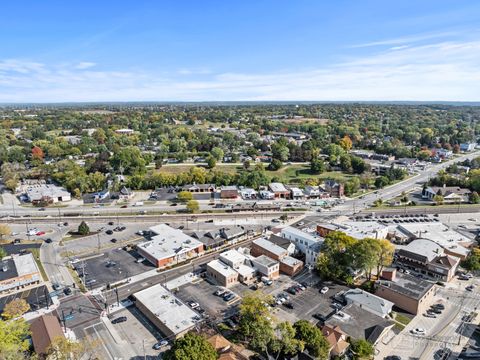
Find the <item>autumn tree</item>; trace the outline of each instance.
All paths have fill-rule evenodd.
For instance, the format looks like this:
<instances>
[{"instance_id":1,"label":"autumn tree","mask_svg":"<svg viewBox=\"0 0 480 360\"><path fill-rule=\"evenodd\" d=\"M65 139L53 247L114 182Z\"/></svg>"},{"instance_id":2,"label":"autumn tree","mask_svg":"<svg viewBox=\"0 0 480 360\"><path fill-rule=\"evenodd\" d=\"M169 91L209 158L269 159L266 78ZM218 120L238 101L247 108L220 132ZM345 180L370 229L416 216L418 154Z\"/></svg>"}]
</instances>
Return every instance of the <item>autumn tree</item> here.
<instances>
[{"instance_id":1,"label":"autumn tree","mask_svg":"<svg viewBox=\"0 0 480 360\"><path fill-rule=\"evenodd\" d=\"M11 228L6 224L0 224L0 239L2 239L6 236L9 236L11 233Z\"/></svg>"},{"instance_id":2,"label":"autumn tree","mask_svg":"<svg viewBox=\"0 0 480 360\"><path fill-rule=\"evenodd\" d=\"M35 145L32 149L32 159L35 160L43 160L44 156L44 152L43 151L40 147L36 146Z\"/></svg>"},{"instance_id":3,"label":"autumn tree","mask_svg":"<svg viewBox=\"0 0 480 360\"><path fill-rule=\"evenodd\" d=\"M349 136L345 135L339 142L339 144L345 151L349 151L352 147L352 141Z\"/></svg>"},{"instance_id":4,"label":"autumn tree","mask_svg":"<svg viewBox=\"0 0 480 360\"><path fill-rule=\"evenodd\" d=\"M30 306L25 300L21 298L17 298L7 303L4 308L3 311L2 315L4 319L8 320L16 318L22 315L28 311L30 310Z\"/></svg>"},{"instance_id":5,"label":"autumn tree","mask_svg":"<svg viewBox=\"0 0 480 360\"><path fill-rule=\"evenodd\" d=\"M186 207L187 211L191 213L195 213L199 211L200 208L199 203L197 200L189 200L186 205Z\"/></svg>"},{"instance_id":6,"label":"autumn tree","mask_svg":"<svg viewBox=\"0 0 480 360\"><path fill-rule=\"evenodd\" d=\"M191 192L185 191L180 191L177 195L177 199L182 202L186 202L190 200L193 200L193 194Z\"/></svg>"}]
</instances>

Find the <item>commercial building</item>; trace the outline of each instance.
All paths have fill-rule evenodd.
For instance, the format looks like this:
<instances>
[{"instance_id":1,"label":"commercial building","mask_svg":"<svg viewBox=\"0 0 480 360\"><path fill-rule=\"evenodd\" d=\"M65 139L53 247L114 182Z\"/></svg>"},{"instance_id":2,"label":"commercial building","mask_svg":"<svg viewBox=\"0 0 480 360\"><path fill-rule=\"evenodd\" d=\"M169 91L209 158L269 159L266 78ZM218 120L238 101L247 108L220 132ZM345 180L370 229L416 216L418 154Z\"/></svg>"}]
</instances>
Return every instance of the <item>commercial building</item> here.
<instances>
[{"instance_id":1,"label":"commercial building","mask_svg":"<svg viewBox=\"0 0 480 360\"><path fill-rule=\"evenodd\" d=\"M214 184L194 184L196 183L192 184L184 185L181 189L182 191L186 191L194 193L209 193L214 192L216 188Z\"/></svg>"},{"instance_id":2,"label":"commercial building","mask_svg":"<svg viewBox=\"0 0 480 360\"><path fill-rule=\"evenodd\" d=\"M406 235L409 240L422 239L427 239L436 243L442 247L445 254L454 256L464 260L470 252L469 247L473 244L472 240L463 235L444 224L435 222L430 222L426 223L403 223L397 227L398 232Z\"/></svg>"},{"instance_id":3,"label":"commercial building","mask_svg":"<svg viewBox=\"0 0 480 360\"><path fill-rule=\"evenodd\" d=\"M344 185L335 181L336 180L326 180L324 184L324 188L325 190L330 196L339 198L344 196Z\"/></svg>"},{"instance_id":4,"label":"commercial building","mask_svg":"<svg viewBox=\"0 0 480 360\"><path fill-rule=\"evenodd\" d=\"M70 201L71 199L71 194L65 189L61 187L51 184L33 184L26 187L25 190L25 196L27 201L33 204L46 203L54 203Z\"/></svg>"},{"instance_id":5,"label":"commercial building","mask_svg":"<svg viewBox=\"0 0 480 360\"><path fill-rule=\"evenodd\" d=\"M281 236L289 240L294 243L297 249L303 253L306 254L308 248L312 245L318 243L323 243L324 238L317 236L315 232L308 233L291 226L285 226L281 231Z\"/></svg>"},{"instance_id":6,"label":"commercial building","mask_svg":"<svg viewBox=\"0 0 480 360\"><path fill-rule=\"evenodd\" d=\"M137 245L137 250L139 254L156 266L160 268L175 264L200 255L204 252L204 244L200 241L183 233L181 230L173 228L165 224L160 224L149 229L153 235L151 240Z\"/></svg>"},{"instance_id":7,"label":"commercial building","mask_svg":"<svg viewBox=\"0 0 480 360\"><path fill-rule=\"evenodd\" d=\"M247 259L245 255L234 249L231 249L220 254L219 259L224 263L233 268L237 268L238 267L242 264L244 264Z\"/></svg>"},{"instance_id":8,"label":"commercial building","mask_svg":"<svg viewBox=\"0 0 480 360\"><path fill-rule=\"evenodd\" d=\"M30 325L30 329L33 346L36 354L43 358L47 352L48 348L54 339L59 338L64 338L65 336L63 332L59 322L56 316L50 315L43 315L33 320Z\"/></svg>"},{"instance_id":9,"label":"commercial building","mask_svg":"<svg viewBox=\"0 0 480 360\"><path fill-rule=\"evenodd\" d=\"M341 222L335 222L331 224L338 229L335 231L340 231L344 233L349 236L353 237L360 240L366 238L383 239L387 238L388 234L388 226L379 223L375 221L343 221ZM318 225L317 230L318 232Z\"/></svg>"},{"instance_id":10,"label":"commercial building","mask_svg":"<svg viewBox=\"0 0 480 360\"><path fill-rule=\"evenodd\" d=\"M220 192L220 197L223 199L234 199L238 198L239 194L239 192L237 186L222 186Z\"/></svg>"},{"instance_id":11,"label":"commercial building","mask_svg":"<svg viewBox=\"0 0 480 360\"><path fill-rule=\"evenodd\" d=\"M302 199L304 196L304 194L302 190L297 187L290 187L290 198L295 200Z\"/></svg>"},{"instance_id":12,"label":"commercial building","mask_svg":"<svg viewBox=\"0 0 480 360\"><path fill-rule=\"evenodd\" d=\"M247 232L244 226L236 225L234 226L220 229L220 233L223 238L227 241L231 243L240 241L245 239L247 235Z\"/></svg>"},{"instance_id":13,"label":"commercial building","mask_svg":"<svg viewBox=\"0 0 480 360\"><path fill-rule=\"evenodd\" d=\"M264 255L258 256L260 257L250 259L253 266L258 272L264 276L268 277L270 279L275 279L279 277L279 273L280 267L279 262L276 261Z\"/></svg>"},{"instance_id":14,"label":"commercial building","mask_svg":"<svg viewBox=\"0 0 480 360\"><path fill-rule=\"evenodd\" d=\"M291 194L289 190L281 183L273 182L275 183L270 183L268 186L270 191L273 193L275 198L280 198L289 199Z\"/></svg>"},{"instance_id":15,"label":"commercial building","mask_svg":"<svg viewBox=\"0 0 480 360\"><path fill-rule=\"evenodd\" d=\"M340 327L347 336L356 339L363 339L368 341L374 345L380 342L385 336L394 326L394 322L371 313L355 304L350 304L341 309L340 311L329 318L324 324L332 328Z\"/></svg>"},{"instance_id":16,"label":"commercial building","mask_svg":"<svg viewBox=\"0 0 480 360\"><path fill-rule=\"evenodd\" d=\"M433 302L435 293L435 285L428 281L417 278L413 276L397 272L397 270L393 268L382 271L381 279L375 283L376 290L374 294L392 302L398 307L412 314L418 314L427 310Z\"/></svg>"},{"instance_id":17,"label":"commercial building","mask_svg":"<svg viewBox=\"0 0 480 360\"><path fill-rule=\"evenodd\" d=\"M253 241L252 243L250 252L252 256L259 257L257 256L265 255L275 260L280 260L287 256L288 256L288 251L264 238L260 238Z\"/></svg>"},{"instance_id":18,"label":"commercial building","mask_svg":"<svg viewBox=\"0 0 480 360\"><path fill-rule=\"evenodd\" d=\"M446 281L450 281L454 276L457 268L460 262L460 258L445 254L443 247L434 241L427 239L417 239L404 246L397 246L395 263L409 269L439 280Z\"/></svg>"},{"instance_id":19,"label":"commercial building","mask_svg":"<svg viewBox=\"0 0 480 360\"><path fill-rule=\"evenodd\" d=\"M311 186L307 185L306 187L305 185L304 192L305 196L309 198L315 198L320 197L321 193L322 193L319 187L317 186Z\"/></svg>"},{"instance_id":20,"label":"commercial building","mask_svg":"<svg viewBox=\"0 0 480 360\"><path fill-rule=\"evenodd\" d=\"M14 255L4 258L0 264L0 293L9 291L10 292L20 290L28 286L41 283L42 281L42 277L31 252L23 255Z\"/></svg>"},{"instance_id":21,"label":"commercial building","mask_svg":"<svg viewBox=\"0 0 480 360\"><path fill-rule=\"evenodd\" d=\"M345 292L343 296L347 304L354 304L365 310L370 312L375 315L385 318L392 312L393 302L387 300L358 288L356 289L351 289Z\"/></svg>"},{"instance_id":22,"label":"commercial building","mask_svg":"<svg viewBox=\"0 0 480 360\"><path fill-rule=\"evenodd\" d=\"M290 256L286 256L279 260L280 262L280 271L285 274L290 276L294 276L300 272L303 268L303 263L302 261L297 259Z\"/></svg>"},{"instance_id":23,"label":"commercial building","mask_svg":"<svg viewBox=\"0 0 480 360\"><path fill-rule=\"evenodd\" d=\"M269 237L269 241L276 245L280 246L281 247L287 251L288 255L294 255L296 252L296 248L294 243L293 243L289 240L283 237L273 234Z\"/></svg>"},{"instance_id":24,"label":"commercial building","mask_svg":"<svg viewBox=\"0 0 480 360\"><path fill-rule=\"evenodd\" d=\"M316 265L317 259L321 252L323 243L319 242L313 244L309 246L305 254L306 258L306 265L311 268L312 267Z\"/></svg>"},{"instance_id":25,"label":"commercial building","mask_svg":"<svg viewBox=\"0 0 480 360\"><path fill-rule=\"evenodd\" d=\"M231 267L225 263L219 260L211 260L207 265L207 276L218 284L227 288L232 286L238 282L238 273Z\"/></svg>"},{"instance_id":26,"label":"commercial building","mask_svg":"<svg viewBox=\"0 0 480 360\"><path fill-rule=\"evenodd\" d=\"M198 314L172 294L172 293L159 284L137 292L134 294L135 304L140 311L169 339L177 339L195 327L196 320L198 319Z\"/></svg>"}]
</instances>

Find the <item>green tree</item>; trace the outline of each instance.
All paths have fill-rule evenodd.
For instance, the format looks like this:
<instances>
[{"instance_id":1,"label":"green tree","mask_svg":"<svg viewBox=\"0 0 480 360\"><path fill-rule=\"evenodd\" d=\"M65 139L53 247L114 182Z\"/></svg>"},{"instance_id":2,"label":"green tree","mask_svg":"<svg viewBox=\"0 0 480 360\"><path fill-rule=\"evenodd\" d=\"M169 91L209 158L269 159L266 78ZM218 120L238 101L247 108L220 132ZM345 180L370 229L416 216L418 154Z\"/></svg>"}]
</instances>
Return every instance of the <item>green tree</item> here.
<instances>
[{"instance_id":1,"label":"green tree","mask_svg":"<svg viewBox=\"0 0 480 360\"><path fill-rule=\"evenodd\" d=\"M309 352L318 359L324 360L328 359L330 346L329 344L318 327L306 320L300 320L294 323L294 328L296 332L296 338L304 343Z\"/></svg>"},{"instance_id":2,"label":"green tree","mask_svg":"<svg viewBox=\"0 0 480 360\"><path fill-rule=\"evenodd\" d=\"M217 162L216 158L212 156L209 156L206 160L207 164L207 168L211 169L215 167L216 166L216 162Z\"/></svg>"},{"instance_id":3,"label":"green tree","mask_svg":"<svg viewBox=\"0 0 480 360\"><path fill-rule=\"evenodd\" d=\"M215 349L204 337L190 332L181 338L175 340L171 349L166 352L163 357L166 360L214 360L218 357Z\"/></svg>"},{"instance_id":4,"label":"green tree","mask_svg":"<svg viewBox=\"0 0 480 360\"><path fill-rule=\"evenodd\" d=\"M438 194L433 197L433 201L437 204L435 205L442 205L444 201L444 197L442 195L438 195Z\"/></svg>"},{"instance_id":5,"label":"green tree","mask_svg":"<svg viewBox=\"0 0 480 360\"><path fill-rule=\"evenodd\" d=\"M480 202L480 195L477 193L479 192L473 191L470 196L470 202L473 204L479 204Z\"/></svg>"},{"instance_id":6,"label":"green tree","mask_svg":"<svg viewBox=\"0 0 480 360\"><path fill-rule=\"evenodd\" d=\"M321 174L325 169L325 165L322 159L316 158L312 158L311 162L310 163L310 169L313 174Z\"/></svg>"},{"instance_id":7,"label":"green tree","mask_svg":"<svg viewBox=\"0 0 480 360\"><path fill-rule=\"evenodd\" d=\"M374 354L374 348L372 344L366 340L362 339L351 340L351 349L354 355L354 359L372 359Z\"/></svg>"},{"instance_id":8,"label":"green tree","mask_svg":"<svg viewBox=\"0 0 480 360\"><path fill-rule=\"evenodd\" d=\"M395 247L389 240L385 239L378 239L379 246L379 250L377 256L376 263L377 261L377 267L376 272L379 277L384 268L391 265L394 257Z\"/></svg>"},{"instance_id":9,"label":"green tree","mask_svg":"<svg viewBox=\"0 0 480 360\"><path fill-rule=\"evenodd\" d=\"M274 331L271 320L272 316L270 313L269 309L266 305L272 301L271 297L259 292L255 292L244 297L240 307L240 313L239 332L250 345L254 349L265 353L268 349L268 346L274 338Z\"/></svg>"},{"instance_id":10,"label":"green tree","mask_svg":"<svg viewBox=\"0 0 480 360\"><path fill-rule=\"evenodd\" d=\"M224 156L224 152L221 148L217 147L213 147L211 151L211 155L218 161L220 161L222 160Z\"/></svg>"},{"instance_id":11,"label":"green tree","mask_svg":"<svg viewBox=\"0 0 480 360\"><path fill-rule=\"evenodd\" d=\"M462 263L462 267L470 271L479 271L480 269L480 248L476 247L477 248L473 248L469 255L467 257Z\"/></svg>"},{"instance_id":12,"label":"green tree","mask_svg":"<svg viewBox=\"0 0 480 360\"><path fill-rule=\"evenodd\" d=\"M8 254L4 248L2 247L0 247L0 260L1 260L8 255Z\"/></svg>"},{"instance_id":13,"label":"green tree","mask_svg":"<svg viewBox=\"0 0 480 360\"><path fill-rule=\"evenodd\" d=\"M268 166L268 170L272 171L276 171L280 169L283 165L282 161L281 161L277 159L272 159L272 160Z\"/></svg>"},{"instance_id":14,"label":"green tree","mask_svg":"<svg viewBox=\"0 0 480 360\"><path fill-rule=\"evenodd\" d=\"M190 192L186 191L182 191L177 194L177 199L182 202L186 202L192 200L193 200L193 194Z\"/></svg>"},{"instance_id":15,"label":"green tree","mask_svg":"<svg viewBox=\"0 0 480 360\"><path fill-rule=\"evenodd\" d=\"M189 213L194 213L198 212L200 207L199 206L199 202L196 200L189 200L186 205L186 208Z\"/></svg>"},{"instance_id":16,"label":"green tree","mask_svg":"<svg viewBox=\"0 0 480 360\"><path fill-rule=\"evenodd\" d=\"M360 269L364 271L366 275L368 281L370 281L372 276L373 269L375 269L378 264L379 260L379 255L381 250L379 241L377 239L369 238L365 238L360 241L357 241L352 250L355 255L354 257L355 269Z\"/></svg>"},{"instance_id":17,"label":"green tree","mask_svg":"<svg viewBox=\"0 0 480 360\"><path fill-rule=\"evenodd\" d=\"M23 358L24 352L28 350L30 346L28 338L29 333L29 325L21 316L20 318L5 320L0 320L0 359L11 360L15 360Z\"/></svg>"},{"instance_id":18,"label":"green tree","mask_svg":"<svg viewBox=\"0 0 480 360\"><path fill-rule=\"evenodd\" d=\"M275 338L270 342L269 347L270 352L277 353L277 359L279 355L284 354L282 355L292 356L304 350L304 342L300 340L295 337L296 331L292 324L288 322L279 323L275 329Z\"/></svg>"},{"instance_id":19,"label":"green tree","mask_svg":"<svg viewBox=\"0 0 480 360\"><path fill-rule=\"evenodd\" d=\"M89 234L90 232L90 231L89 227L85 221L83 221L79 224L78 229L78 234L79 234L84 236Z\"/></svg>"}]
</instances>

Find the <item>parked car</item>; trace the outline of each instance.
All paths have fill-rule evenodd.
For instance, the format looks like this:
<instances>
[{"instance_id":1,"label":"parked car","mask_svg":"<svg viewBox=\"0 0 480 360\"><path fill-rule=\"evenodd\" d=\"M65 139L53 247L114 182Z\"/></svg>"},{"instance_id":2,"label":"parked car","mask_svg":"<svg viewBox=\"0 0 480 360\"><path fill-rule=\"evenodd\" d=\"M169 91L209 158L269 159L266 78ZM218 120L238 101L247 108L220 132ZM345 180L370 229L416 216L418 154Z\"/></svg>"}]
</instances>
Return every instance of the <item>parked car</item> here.
<instances>
[{"instance_id":1,"label":"parked car","mask_svg":"<svg viewBox=\"0 0 480 360\"><path fill-rule=\"evenodd\" d=\"M474 285L470 285L466 287L465 290L471 292L474 290Z\"/></svg>"},{"instance_id":2,"label":"parked car","mask_svg":"<svg viewBox=\"0 0 480 360\"><path fill-rule=\"evenodd\" d=\"M229 293L223 297L224 302L225 301L229 301L233 299L234 297L235 299L235 294L231 293Z\"/></svg>"},{"instance_id":3,"label":"parked car","mask_svg":"<svg viewBox=\"0 0 480 360\"><path fill-rule=\"evenodd\" d=\"M285 302L287 303L282 304L289 309L294 309L294 305L290 302Z\"/></svg>"},{"instance_id":4,"label":"parked car","mask_svg":"<svg viewBox=\"0 0 480 360\"><path fill-rule=\"evenodd\" d=\"M296 289L292 287L291 287L286 290L286 291L291 294L294 295L298 294L297 293Z\"/></svg>"},{"instance_id":5,"label":"parked car","mask_svg":"<svg viewBox=\"0 0 480 360\"><path fill-rule=\"evenodd\" d=\"M113 226L115 224L113 223L115 222L112 221L108 222L109 227L110 226Z\"/></svg>"},{"instance_id":6,"label":"parked car","mask_svg":"<svg viewBox=\"0 0 480 360\"><path fill-rule=\"evenodd\" d=\"M65 295L71 295L72 293L72 291L70 287L65 287L63 291Z\"/></svg>"},{"instance_id":7,"label":"parked car","mask_svg":"<svg viewBox=\"0 0 480 360\"><path fill-rule=\"evenodd\" d=\"M427 312L423 314L424 317L431 318L435 318L438 316L433 313Z\"/></svg>"},{"instance_id":8,"label":"parked car","mask_svg":"<svg viewBox=\"0 0 480 360\"><path fill-rule=\"evenodd\" d=\"M141 263L145 261L146 259L142 257L138 258L135 262L137 263Z\"/></svg>"},{"instance_id":9,"label":"parked car","mask_svg":"<svg viewBox=\"0 0 480 360\"><path fill-rule=\"evenodd\" d=\"M45 235L45 232L44 231L40 231L36 233L37 236L41 236Z\"/></svg>"},{"instance_id":10,"label":"parked car","mask_svg":"<svg viewBox=\"0 0 480 360\"><path fill-rule=\"evenodd\" d=\"M440 303L436 304L435 304L430 307L435 308L442 310L446 309L445 308L445 305Z\"/></svg>"},{"instance_id":11,"label":"parked car","mask_svg":"<svg viewBox=\"0 0 480 360\"><path fill-rule=\"evenodd\" d=\"M320 313L316 313L312 315L313 317L314 318L321 321L325 321L326 319L326 317Z\"/></svg>"},{"instance_id":12,"label":"parked car","mask_svg":"<svg viewBox=\"0 0 480 360\"><path fill-rule=\"evenodd\" d=\"M115 319L114 318L111 322L113 323L111 324L116 324L121 323L127 321L127 317L123 316L119 317Z\"/></svg>"},{"instance_id":13,"label":"parked car","mask_svg":"<svg viewBox=\"0 0 480 360\"><path fill-rule=\"evenodd\" d=\"M400 356L394 355L390 355L392 356L388 356L383 359L385 360L402 360Z\"/></svg>"},{"instance_id":14,"label":"parked car","mask_svg":"<svg viewBox=\"0 0 480 360\"><path fill-rule=\"evenodd\" d=\"M113 243L116 243L117 241L117 239L116 238L112 238L110 241Z\"/></svg>"},{"instance_id":15,"label":"parked car","mask_svg":"<svg viewBox=\"0 0 480 360\"><path fill-rule=\"evenodd\" d=\"M225 290L221 289L219 289L215 291L214 294L216 296L223 296L225 294Z\"/></svg>"},{"instance_id":16,"label":"parked car","mask_svg":"<svg viewBox=\"0 0 480 360\"><path fill-rule=\"evenodd\" d=\"M410 330L411 333L415 335L425 335L426 333L425 329L421 328L417 328Z\"/></svg>"},{"instance_id":17,"label":"parked car","mask_svg":"<svg viewBox=\"0 0 480 360\"><path fill-rule=\"evenodd\" d=\"M56 283L52 284L53 291L54 289L55 291L60 289L61 287L61 285Z\"/></svg>"},{"instance_id":18,"label":"parked car","mask_svg":"<svg viewBox=\"0 0 480 360\"><path fill-rule=\"evenodd\" d=\"M192 301L188 301L187 304L193 309L194 309L200 306L199 305L197 302Z\"/></svg>"},{"instance_id":19,"label":"parked car","mask_svg":"<svg viewBox=\"0 0 480 360\"><path fill-rule=\"evenodd\" d=\"M106 231L107 236L108 235L112 235L113 233L113 231L109 229L109 230Z\"/></svg>"},{"instance_id":20,"label":"parked car","mask_svg":"<svg viewBox=\"0 0 480 360\"><path fill-rule=\"evenodd\" d=\"M329 288L325 286L321 288L320 291L321 294L326 294L329 290Z\"/></svg>"}]
</instances>

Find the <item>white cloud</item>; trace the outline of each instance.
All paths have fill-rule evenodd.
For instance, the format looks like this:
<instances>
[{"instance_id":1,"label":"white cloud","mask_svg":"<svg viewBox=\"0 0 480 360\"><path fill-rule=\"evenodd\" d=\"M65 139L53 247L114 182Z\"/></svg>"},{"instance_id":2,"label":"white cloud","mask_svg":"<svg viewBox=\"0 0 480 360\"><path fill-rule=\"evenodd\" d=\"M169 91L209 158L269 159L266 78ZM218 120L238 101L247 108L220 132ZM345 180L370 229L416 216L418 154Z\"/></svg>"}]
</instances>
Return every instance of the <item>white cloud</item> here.
<instances>
[{"instance_id":1,"label":"white cloud","mask_svg":"<svg viewBox=\"0 0 480 360\"><path fill-rule=\"evenodd\" d=\"M0 102L36 102L85 101L166 101L181 100L185 101L246 100L363 100L367 100L468 101L479 101L478 84L480 80L480 41L462 42L443 42L407 47L399 46L368 56L350 59L341 63L310 70L299 70L258 74L234 72L222 73L207 73L198 78L199 70L156 74L152 73L133 71L120 72L95 70L91 68L79 69L75 66L49 66L39 63L16 60L0 61Z\"/></svg>"},{"instance_id":2,"label":"white cloud","mask_svg":"<svg viewBox=\"0 0 480 360\"><path fill-rule=\"evenodd\" d=\"M80 62L74 67L77 69L82 70L90 68L96 66L96 63L92 62Z\"/></svg>"}]
</instances>

